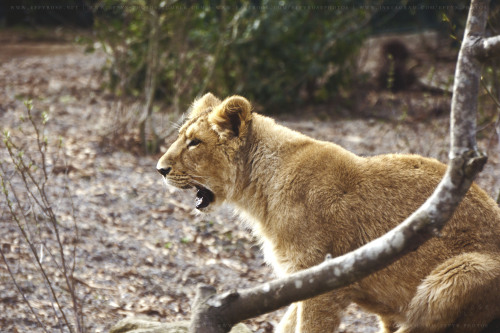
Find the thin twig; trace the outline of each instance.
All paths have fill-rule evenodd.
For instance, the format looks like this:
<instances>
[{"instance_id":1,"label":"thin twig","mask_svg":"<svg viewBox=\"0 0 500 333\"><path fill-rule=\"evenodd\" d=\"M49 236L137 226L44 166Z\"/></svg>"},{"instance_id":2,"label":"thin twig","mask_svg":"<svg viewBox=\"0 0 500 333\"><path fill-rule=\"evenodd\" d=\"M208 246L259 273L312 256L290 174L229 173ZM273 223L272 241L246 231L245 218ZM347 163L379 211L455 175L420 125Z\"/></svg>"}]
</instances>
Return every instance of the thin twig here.
<instances>
[{"instance_id":1,"label":"thin twig","mask_svg":"<svg viewBox=\"0 0 500 333\"><path fill-rule=\"evenodd\" d=\"M500 101L496 98L498 97L494 96L492 92L490 91L485 82L484 77L483 78L482 76L480 81L482 86L485 90L489 96L499 109L500 109Z\"/></svg>"},{"instance_id":2,"label":"thin twig","mask_svg":"<svg viewBox=\"0 0 500 333\"><path fill-rule=\"evenodd\" d=\"M25 294L18 284L15 275L14 275L6 258L1 247L0 248L0 254L2 257L12 281L13 281L14 284L19 293L22 297L24 301L27 305L34 316L39 325L43 330L44 332L49 333L41 322L39 317L32 307L30 302L27 298Z\"/></svg>"},{"instance_id":3,"label":"thin twig","mask_svg":"<svg viewBox=\"0 0 500 333\"><path fill-rule=\"evenodd\" d=\"M61 313L66 324L69 326L69 322L66 317L61 305L59 304L58 299L45 269L41 263L39 258L35 247L18 216L14 209L12 202L8 197L8 193L5 186L4 191L4 195L7 200L7 204L9 211L19 230L24 239L27 243L30 250L32 254L35 259L35 263L38 267L42 275L44 282L49 291L49 294ZM10 181L8 184L10 188L11 192L14 197L23 217L27 225L27 219L23 212L17 193ZM57 312L54 308L55 315L58 320ZM1 171L4 173L4 170Z\"/></svg>"},{"instance_id":4,"label":"thin twig","mask_svg":"<svg viewBox=\"0 0 500 333\"><path fill-rule=\"evenodd\" d=\"M5 136L4 143L14 167L14 173L21 179L27 194L27 199L30 204L29 208L26 212L21 205L21 201L12 183L9 180L8 185L14 198L24 222L20 220L8 196L5 192L11 216L16 223L31 252L52 300L53 309L56 317L60 321L58 311L61 315L65 325L59 324L59 328L63 333L63 326L67 327L70 332L74 332L73 327L68 319L62 306L56 294L47 272L43 266L42 261L35 248L35 244L31 238L29 228L29 214L32 214L37 226L40 225L35 209L37 206L47 218L49 227L55 234L59 256L61 262L60 266L58 261L47 244L42 241L42 245L64 277L66 286L70 293L77 331L83 333L83 319L79 310L78 298L75 292L75 284L72 278L76 263L76 244L72 249L72 263L68 266L56 215L51 204L45 187L49 179L47 148L46 138L41 136L46 124L43 120L43 127L39 128L31 112L32 108L31 102L26 102L30 124L35 133L37 143L36 147L41 166L42 179L38 179L36 171L30 167L38 163L30 154L26 155L30 165L26 164L23 150L15 144L10 136ZM56 161L58 161L61 147L59 144ZM76 224L74 212L74 205L72 201L73 220ZM2 174L6 173L2 165ZM39 228L37 233L42 236Z\"/></svg>"}]
</instances>

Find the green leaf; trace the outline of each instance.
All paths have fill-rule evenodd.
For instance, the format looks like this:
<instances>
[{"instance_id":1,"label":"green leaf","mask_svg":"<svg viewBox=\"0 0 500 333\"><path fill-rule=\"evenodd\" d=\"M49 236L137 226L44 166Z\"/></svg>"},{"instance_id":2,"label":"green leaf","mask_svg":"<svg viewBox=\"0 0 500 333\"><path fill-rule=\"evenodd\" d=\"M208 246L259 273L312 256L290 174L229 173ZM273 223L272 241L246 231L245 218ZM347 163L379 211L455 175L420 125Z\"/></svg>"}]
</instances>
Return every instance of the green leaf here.
<instances>
[{"instance_id":1,"label":"green leaf","mask_svg":"<svg viewBox=\"0 0 500 333\"><path fill-rule=\"evenodd\" d=\"M29 111L31 111L33 107L33 101L30 99L24 101L24 105L28 108Z\"/></svg>"},{"instance_id":2,"label":"green leaf","mask_svg":"<svg viewBox=\"0 0 500 333\"><path fill-rule=\"evenodd\" d=\"M42 119L42 124L44 125L48 122L49 118L48 114L45 110L44 113L43 111L41 115Z\"/></svg>"}]
</instances>

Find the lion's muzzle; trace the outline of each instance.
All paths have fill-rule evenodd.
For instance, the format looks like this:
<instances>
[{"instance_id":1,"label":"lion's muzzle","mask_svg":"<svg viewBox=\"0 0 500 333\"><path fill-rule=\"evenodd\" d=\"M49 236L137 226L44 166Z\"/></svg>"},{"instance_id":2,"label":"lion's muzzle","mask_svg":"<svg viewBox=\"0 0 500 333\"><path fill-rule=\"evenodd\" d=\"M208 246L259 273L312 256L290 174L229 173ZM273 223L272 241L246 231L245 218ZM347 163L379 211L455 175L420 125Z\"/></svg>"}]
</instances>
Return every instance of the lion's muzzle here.
<instances>
[{"instance_id":1,"label":"lion's muzzle","mask_svg":"<svg viewBox=\"0 0 500 333\"><path fill-rule=\"evenodd\" d=\"M157 171L164 177L165 177L169 174L172 169L173 168L170 167L166 168L157 168Z\"/></svg>"}]
</instances>

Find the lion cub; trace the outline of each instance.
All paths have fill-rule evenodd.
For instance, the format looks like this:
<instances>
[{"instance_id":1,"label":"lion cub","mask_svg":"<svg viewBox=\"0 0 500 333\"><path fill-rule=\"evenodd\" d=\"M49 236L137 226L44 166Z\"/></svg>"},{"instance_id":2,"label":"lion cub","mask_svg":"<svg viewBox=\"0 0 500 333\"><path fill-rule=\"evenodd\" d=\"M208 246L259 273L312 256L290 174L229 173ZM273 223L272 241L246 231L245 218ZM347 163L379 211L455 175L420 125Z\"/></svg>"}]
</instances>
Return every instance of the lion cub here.
<instances>
[{"instance_id":1,"label":"lion cub","mask_svg":"<svg viewBox=\"0 0 500 333\"><path fill-rule=\"evenodd\" d=\"M178 138L158 162L157 169L165 178L167 183L182 189L196 188L196 208L203 211L216 204L231 203L247 221L262 244L266 259L280 277L321 263L327 254L338 256L355 249L393 228L418 208L433 191L445 172L445 165L435 160L419 156L394 154L362 158L330 142L318 141L275 123L272 119L252 112L250 103L244 97L234 96L221 101L209 93L196 101L186 122L180 129ZM460 206L442 232L442 237L433 239L388 267L350 286L292 305L278 327L279 332L325 333L337 331L342 310L352 302L381 316L384 332L479 332L500 315L500 210L492 199L477 186L473 185Z\"/></svg>"}]
</instances>

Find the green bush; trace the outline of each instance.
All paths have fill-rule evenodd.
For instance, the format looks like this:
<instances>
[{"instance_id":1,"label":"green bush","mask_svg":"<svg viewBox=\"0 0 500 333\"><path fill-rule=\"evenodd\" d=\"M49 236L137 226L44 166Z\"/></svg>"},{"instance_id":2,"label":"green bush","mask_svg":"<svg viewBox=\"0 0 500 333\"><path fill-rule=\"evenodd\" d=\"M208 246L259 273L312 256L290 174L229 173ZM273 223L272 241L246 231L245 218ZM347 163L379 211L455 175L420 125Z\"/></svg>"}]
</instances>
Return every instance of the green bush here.
<instances>
[{"instance_id":1,"label":"green bush","mask_svg":"<svg viewBox=\"0 0 500 333\"><path fill-rule=\"evenodd\" d=\"M348 90L352 80L353 57L367 32L367 13L359 6L350 6L351 2L335 1L323 6L311 2L297 4L284 1L251 1L227 2L223 0L178 2L133 0L116 1L104 0L101 7L96 7L95 35L108 55L105 71L108 75L109 86L115 93L139 96L143 94L148 80L148 64L152 63L150 43L158 43L157 53L153 55L157 61L154 72L156 76L154 97L183 110L196 96L211 90L221 96L241 94L264 106L278 106L305 101L324 101L337 96L339 92ZM159 28L157 34L151 33L155 27Z\"/></svg>"},{"instance_id":2,"label":"green bush","mask_svg":"<svg viewBox=\"0 0 500 333\"><path fill-rule=\"evenodd\" d=\"M367 15L360 7L352 6L340 1L332 2L328 5L293 5L275 6L273 1L262 1L262 7L246 7L238 13L238 20L231 28L232 41L224 50L224 56L217 68L219 74L213 85L224 82L225 94L233 92L243 94L262 103L274 106L305 101L324 101L338 95L339 90L347 90L352 80L354 55L366 34L365 24Z\"/></svg>"}]
</instances>

